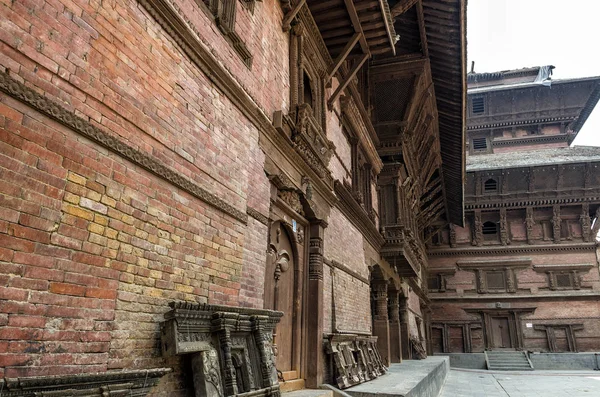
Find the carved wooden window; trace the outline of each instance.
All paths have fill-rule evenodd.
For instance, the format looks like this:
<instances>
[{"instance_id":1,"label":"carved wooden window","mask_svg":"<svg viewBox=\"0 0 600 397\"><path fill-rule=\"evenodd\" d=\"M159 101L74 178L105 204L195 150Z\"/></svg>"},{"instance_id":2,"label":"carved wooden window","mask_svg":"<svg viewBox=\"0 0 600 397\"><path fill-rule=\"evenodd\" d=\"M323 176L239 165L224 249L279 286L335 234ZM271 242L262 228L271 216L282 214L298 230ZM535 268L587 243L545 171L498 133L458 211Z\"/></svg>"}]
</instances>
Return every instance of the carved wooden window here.
<instances>
[{"instance_id":1,"label":"carved wooden window","mask_svg":"<svg viewBox=\"0 0 600 397\"><path fill-rule=\"evenodd\" d=\"M497 180L493 179L494 178L490 178L484 182L484 193L494 193L498 191L498 184Z\"/></svg>"},{"instance_id":2,"label":"carved wooden window","mask_svg":"<svg viewBox=\"0 0 600 397\"><path fill-rule=\"evenodd\" d=\"M441 281L439 276L432 276L428 277L428 289L431 291L439 291L441 284L440 280Z\"/></svg>"},{"instance_id":3,"label":"carved wooden window","mask_svg":"<svg viewBox=\"0 0 600 397\"><path fill-rule=\"evenodd\" d=\"M310 109L314 109L315 105L313 101L313 85L310 78L306 72L307 71L304 71L303 76L303 103L305 103L312 107Z\"/></svg>"},{"instance_id":4,"label":"carved wooden window","mask_svg":"<svg viewBox=\"0 0 600 397\"><path fill-rule=\"evenodd\" d=\"M472 114L481 114L485 112L485 107L484 98L482 97L477 97L472 99Z\"/></svg>"},{"instance_id":5,"label":"carved wooden window","mask_svg":"<svg viewBox=\"0 0 600 397\"><path fill-rule=\"evenodd\" d=\"M572 239L571 231L570 222L569 220L562 220L561 223L562 223L561 228L561 239L570 240Z\"/></svg>"},{"instance_id":6,"label":"carved wooden window","mask_svg":"<svg viewBox=\"0 0 600 397\"><path fill-rule=\"evenodd\" d=\"M548 276L549 287L551 290L580 289L581 285L579 273L578 271L573 271L569 272L565 271L559 272L551 271L547 272Z\"/></svg>"},{"instance_id":7,"label":"carved wooden window","mask_svg":"<svg viewBox=\"0 0 600 397\"><path fill-rule=\"evenodd\" d=\"M484 223L483 222L482 230L483 236L484 234L484 239L489 240L493 240L497 239L498 231L498 225L494 222L488 221Z\"/></svg>"},{"instance_id":8,"label":"carved wooden window","mask_svg":"<svg viewBox=\"0 0 600 397\"><path fill-rule=\"evenodd\" d=\"M506 289L505 276L504 271L486 271L486 283L488 290L500 290L504 291Z\"/></svg>"},{"instance_id":9,"label":"carved wooden window","mask_svg":"<svg viewBox=\"0 0 600 397\"><path fill-rule=\"evenodd\" d=\"M248 68L250 68L252 64L252 56L243 40L235 31L235 26L237 6L237 0L202 0L202 4L204 4L210 14L214 19L217 26L236 51ZM252 11L254 1L242 1L249 7L246 7Z\"/></svg>"},{"instance_id":10,"label":"carved wooden window","mask_svg":"<svg viewBox=\"0 0 600 397\"><path fill-rule=\"evenodd\" d=\"M542 221L541 223L543 235L543 240L549 241L548 240L553 240L553 233L552 226L550 222L551 221Z\"/></svg>"},{"instance_id":11,"label":"carved wooden window","mask_svg":"<svg viewBox=\"0 0 600 397\"><path fill-rule=\"evenodd\" d=\"M472 139L472 151L476 152L480 152L487 151L488 149L488 142L486 137L476 137Z\"/></svg>"}]
</instances>

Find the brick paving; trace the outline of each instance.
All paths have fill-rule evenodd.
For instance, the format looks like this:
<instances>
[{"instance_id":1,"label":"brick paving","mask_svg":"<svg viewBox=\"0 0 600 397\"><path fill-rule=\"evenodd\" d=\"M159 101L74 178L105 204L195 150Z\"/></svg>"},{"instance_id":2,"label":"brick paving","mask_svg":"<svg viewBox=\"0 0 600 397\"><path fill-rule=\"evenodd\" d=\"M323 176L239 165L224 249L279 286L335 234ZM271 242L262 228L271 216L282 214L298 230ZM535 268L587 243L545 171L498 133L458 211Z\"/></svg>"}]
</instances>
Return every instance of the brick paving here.
<instances>
[{"instance_id":1,"label":"brick paving","mask_svg":"<svg viewBox=\"0 0 600 397\"><path fill-rule=\"evenodd\" d=\"M555 397L583 397L600 396L600 372L584 372L546 371L522 372L501 372L451 369L439 397Z\"/></svg>"}]
</instances>

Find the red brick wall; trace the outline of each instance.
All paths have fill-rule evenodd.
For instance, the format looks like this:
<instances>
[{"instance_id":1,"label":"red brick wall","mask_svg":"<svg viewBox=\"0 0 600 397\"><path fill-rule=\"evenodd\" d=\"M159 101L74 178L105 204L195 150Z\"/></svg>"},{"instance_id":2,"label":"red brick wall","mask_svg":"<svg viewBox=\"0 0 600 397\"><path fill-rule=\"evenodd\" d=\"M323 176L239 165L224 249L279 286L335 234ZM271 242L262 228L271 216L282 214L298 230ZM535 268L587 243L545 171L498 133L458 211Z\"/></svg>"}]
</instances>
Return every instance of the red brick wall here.
<instances>
[{"instance_id":1,"label":"red brick wall","mask_svg":"<svg viewBox=\"0 0 600 397\"><path fill-rule=\"evenodd\" d=\"M177 370L161 382L154 395L185 395L185 385L180 377L181 360L163 360L158 349L158 326L170 300L182 300L261 307L267 227L250 218L248 226L115 154L95 144L6 95L0 94L0 341L0 377L59 374L167 366ZM189 179L243 212L248 205L267 215L269 206L269 184L263 170L264 155L258 146L258 131L186 56L135 1L16 0L0 3L0 69L52 100ZM253 15L243 7L238 10L238 26L255 58L251 71L230 53L232 49L204 13L197 11L188 14L224 66L243 82L250 95L268 115L288 105L287 37L280 29L281 9L277 1L258 2Z\"/></svg>"}]
</instances>

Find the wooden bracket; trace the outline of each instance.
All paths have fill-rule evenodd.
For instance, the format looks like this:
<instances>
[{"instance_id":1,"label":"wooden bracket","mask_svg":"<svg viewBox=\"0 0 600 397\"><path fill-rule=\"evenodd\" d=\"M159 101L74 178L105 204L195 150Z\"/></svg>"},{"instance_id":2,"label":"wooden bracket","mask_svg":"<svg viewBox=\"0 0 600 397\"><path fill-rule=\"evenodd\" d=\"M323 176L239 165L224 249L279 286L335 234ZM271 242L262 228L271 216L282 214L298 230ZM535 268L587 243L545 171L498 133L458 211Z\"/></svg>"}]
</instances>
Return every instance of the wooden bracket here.
<instances>
[{"instance_id":1,"label":"wooden bracket","mask_svg":"<svg viewBox=\"0 0 600 397\"><path fill-rule=\"evenodd\" d=\"M346 87L355 76L358 71L367 60L370 56L367 54L363 54L361 58L355 63L349 73L345 78L343 82L339 85L334 93L328 101L328 108L332 110L333 103L337 100L339 96Z\"/></svg>"},{"instance_id":2,"label":"wooden bracket","mask_svg":"<svg viewBox=\"0 0 600 397\"><path fill-rule=\"evenodd\" d=\"M327 84L328 84L339 68L347 58L347 57L361 37L361 33L357 32L346 45L340 54L339 54L334 63L328 72L325 80Z\"/></svg>"},{"instance_id":3,"label":"wooden bracket","mask_svg":"<svg viewBox=\"0 0 600 397\"><path fill-rule=\"evenodd\" d=\"M392 18L402 14L407 11L419 1L417 0L400 0L399 2L394 5L391 9Z\"/></svg>"},{"instance_id":4,"label":"wooden bracket","mask_svg":"<svg viewBox=\"0 0 600 397\"><path fill-rule=\"evenodd\" d=\"M284 32L288 32L291 28L291 23L292 21L305 3L306 3L306 0L300 0L285 16L282 23L282 28Z\"/></svg>"},{"instance_id":5,"label":"wooden bracket","mask_svg":"<svg viewBox=\"0 0 600 397\"><path fill-rule=\"evenodd\" d=\"M344 0L348 13L352 22L353 27L355 32L361 34L360 39L360 43L363 53L367 54L371 56L368 44L364 35L359 17L358 16L353 0Z\"/></svg>"}]
</instances>

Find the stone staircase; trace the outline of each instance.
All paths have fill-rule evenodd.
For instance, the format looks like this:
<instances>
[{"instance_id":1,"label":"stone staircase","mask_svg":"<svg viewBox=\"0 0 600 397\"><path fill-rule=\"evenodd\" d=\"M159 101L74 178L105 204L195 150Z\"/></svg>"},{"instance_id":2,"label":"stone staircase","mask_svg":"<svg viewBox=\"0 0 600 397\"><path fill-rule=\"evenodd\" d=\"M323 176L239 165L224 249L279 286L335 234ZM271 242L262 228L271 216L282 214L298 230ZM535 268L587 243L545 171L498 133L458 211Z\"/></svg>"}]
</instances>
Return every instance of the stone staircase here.
<instances>
[{"instance_id":1,"label":"stone staircase","mask_svg":"<svg viewBox=\"0 0 600 397\"><path fill-rule=\"evenodd\" d=\"M329 390L321 390L305 389L301 390L286 392L282 392L282 397L334 397L333 391Z\"/></svg>"},{"instance_id":2,"label":"stone staircase","mask_svg":"<svg viewBox=\"0 0 600 397\"><path fill-rule=\"evenodd\" d=\"M526 353L521 351L485 351L486 362L488 370L515 371L530 371L534 369Z\"/></svg>"}]
</instances>

